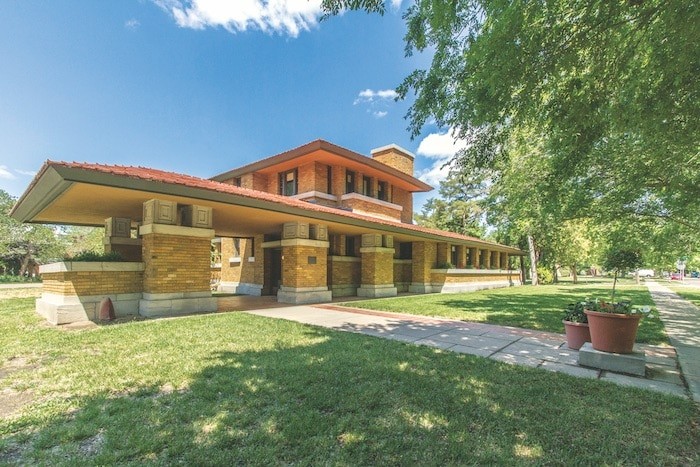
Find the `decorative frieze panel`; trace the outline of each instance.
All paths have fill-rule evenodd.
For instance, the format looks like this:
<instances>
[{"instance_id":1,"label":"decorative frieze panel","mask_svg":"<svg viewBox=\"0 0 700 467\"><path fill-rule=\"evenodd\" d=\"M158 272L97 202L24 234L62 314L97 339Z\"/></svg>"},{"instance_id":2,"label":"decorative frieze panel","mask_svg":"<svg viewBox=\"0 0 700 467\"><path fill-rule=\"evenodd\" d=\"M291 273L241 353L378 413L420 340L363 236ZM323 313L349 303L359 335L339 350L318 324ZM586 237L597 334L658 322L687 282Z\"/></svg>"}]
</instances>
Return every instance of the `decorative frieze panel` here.
<instances>
[{"instance_id":1,"label":"decorative frieze panel","mask_svg":"<svg viewBox=\"0 0 700 467\"><path fill-rule=\"evenodd\" d=\"M282 239L291 239L295 238L308 239L309 237L309 224L301 222L288 222L283 225L283 230Z\"/></svg>"},{"instance_id":2,"label":"decorative frieze panel","mask_svg":"<svg viewBox=\"0 0 700 467\"><path fill-rule=\"evenodd\" d=\"M105 237L112 237L129 238L131 234L131 219L127 218L110 217L105 220Z\"/></svg>"},{"instance_id":3,"label":"decorative frieze panel","mask_svg":"<svg viewBox=\"0 0 700 467\"><path fill-rule=\"evenodd\" d=\"M181 222L183 226L202 228L212 228L213 223L212 208L194 205L187 205L182 207L181 214Z\"/></svg>"},{"instance_id":4,"label":"decorative frieze panel","mask_svg":"<svg viewBox=\"0 0 700 467\"><path fill-rule=\"evenodd\" d=\"M177 221L177 205L175 202L156 199L152 199L143 203L143 224L157 224L176 225Z\"/></svg>"},{"instance_id":5,"label":"decorative frieze panel","mask_svg":"<svg viewBox=\"0 0 700 467\"><path fill-rule=\"evenodd\" d=\"M309 235L311 239L324 241L328 241L328 229L326 225L320 224L310 224L309 229Z\"/></svg>"}]
</instances>

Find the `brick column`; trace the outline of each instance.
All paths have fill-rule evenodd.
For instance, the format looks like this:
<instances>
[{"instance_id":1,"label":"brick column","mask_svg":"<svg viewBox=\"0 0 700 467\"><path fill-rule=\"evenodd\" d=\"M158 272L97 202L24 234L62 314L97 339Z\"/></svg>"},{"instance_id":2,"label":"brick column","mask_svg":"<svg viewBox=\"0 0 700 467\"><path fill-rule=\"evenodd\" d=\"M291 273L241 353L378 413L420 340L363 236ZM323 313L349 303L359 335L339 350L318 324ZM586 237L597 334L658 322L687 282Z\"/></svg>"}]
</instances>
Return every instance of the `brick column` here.
<instances>
[{"instance_id":1,"label":"brick column","mask_svg":"<svg viewBox=\"0 0 700 467\"><path fill-rule=\"evenodd\" d=\"M431 270L434 266L436 258L437 245L433 242L412 242L412 282L409 288L409 292L418 293L429 293L432 291L431 280Z\"/></svg>"},{"instance_id":2,"label":"brick column","mask_svg":"<svg viewBox=\"0 0 700 467\"><path fill-rule=\"evenodd\" d=\"M183 221L187 226L175 225L177 206L173 201L151 200L144 203L143 225L138 229L142 239L142 255L144 264L143 295L139 305L139 314L146 316L157 316L185 314L196 312L213 311L217 310L217 300L211 296L210 247L214 232L211 228L212 214L211 208L192 206L185 207L182 212Z\"/></svg>"},{"instance_id":3,"label":"brick column","mask_svg":"<svg viewBox=\"0 0 700 467\"><path fill-rule=\"evenodd\" d=\"M449 244L444 242L438 242L437 245L437 265L440 265L450 261L450 253Z\"/></svg>"},{"instance_id":4,"label":"brick column","mask_svg":"<svg viewBox=\"0 0 700 467\"><path fill-rule=\"evenodd\" d=\"M488 250L483 249L485 250L481 250L481 255L483 258L483 265L485 269L489 269L491 264L491 252Z\"/></svg>"},{"instance_id":5,"label":"brick column","mask_svg":"<svg viewBox=\"0 0 700 467\"><path fill-rule=\"evenodd\" d=\"M467 266L471 268L475 268L477 267L479 263L478 254L478 249L476 248L469 248L469 255L468 262Z\"/></svg>"},{"instance_id":6,"label":"brick column","mask_svg":"<svg viewBox=\"0 0 700 467\"><path fill-rule=\"evenodd\" d=\"M329 245L328 241L309 239L309 228L308 224L297 222L283 224L283 238L280 243L282 247L282 284L277 295L279 302L296 304L319 303L332 301L332 294L327 285L327 262Z\"/></svg>"},{"instance_id":7,"label":"brick column","mask_svg":"<svg viewBox=\"0 0 700 467\"><path fill-rule=\"evenodd\" d=\"M495 251L491 251L491 266L494 268L499 268L500 266L500 256L499 252Z\"/></svg>"},{"instance_id":8,"label":"brick column","mask_svg":"<svg viewBox=\"0 0 700 467\"><path fill-rule=\"evenodd\" d=\"M210 269L210 250L211 240L214 236L214 230L170 225L148 224L140 227L144 268L143 297L139 305L140 314L147 316L158 316L207 311L215 311L217 307L216 299L212 297L210 287L211 276Z\"/></svg>"},{"instance_id":9,"label":"brick column","mask_svg":"<svg viewBox=\"0 0 700 467\"><path fill-rule=\"evenodd\" d=\"M362 245L360 249L361 257L361 284L357 291L357 295L361 297L385 297L397 295L397 289L394 285L393 270L394 269L393 258L395 251L393 247L393 237L388 235L370 234L364 234L362 237Z\"/></svg>"},{"instance_id":10,"label":"brick column","mask_svg":"<svg viewBox=\"0 0 700 467\"><path fill-rule=\"evenodd\" d=\"M456 265L454 265L458 268L462 269L466 268L466 258L467 248L463 245L458 245L456 246L457 250L457 256L458 260Z\"/></svg>"},{"instance_id":11,"label":"brick column","mask_svg":"<svg viewBox=\"0 0 700 467\"><path fill-rule=\"evenodd\" d=\"M501 252L500 255L500 269L504 269L505 270L509 269L508 266L508 254L504 252Z\"/></svg>"}]
</instances>

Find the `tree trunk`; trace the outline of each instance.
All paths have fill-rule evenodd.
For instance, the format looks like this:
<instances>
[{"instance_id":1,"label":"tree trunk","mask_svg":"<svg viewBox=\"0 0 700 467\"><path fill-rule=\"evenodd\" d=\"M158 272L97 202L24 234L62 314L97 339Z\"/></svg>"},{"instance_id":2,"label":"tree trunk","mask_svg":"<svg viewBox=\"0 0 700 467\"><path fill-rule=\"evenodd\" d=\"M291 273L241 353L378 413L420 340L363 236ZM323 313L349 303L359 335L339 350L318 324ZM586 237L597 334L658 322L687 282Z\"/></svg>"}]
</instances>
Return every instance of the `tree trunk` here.
<instances>
[{"instance_id":1,"label":"tree trunk","mask_svg":"<svg viewBox=\"0 0 700 467\"><path fill-rule=\"evenodd\" d=\"M31 254L26 254L22 259L21 265L20 267L19 276L24 276L26 271L27 271L32 258Z\"/></svg>"},{"instance_id":2,"label":"tree trunk","mask_svg":"<svg viewBox=\"0 0 700 467\"><path fill-rule=\"evenodd\" d=\"M570 270L573 284L577 284L578 283L577 270L575 263L574 265L570 265Z\"/></svg>"},{"instance_id":3,"label":"tree trunk","mask_svg":"<svg viewBox=\"0 0 700 467\"><path fill-rule=\"evenodd\" d=\"M527 237L530 258L531 278L531 283L534 287L539 284L537 273L537 253L535 247L535 243L534 239L530 234Z\"/></svg>"},{"instance_id":4,"label":"tree trunk","mask_svg":"<svg viewBox=\"0 0 700 467\"><path fill-rule=\"evenodd\" d=\"M555 263L555 264L553 267L553 282L554 284L558 284L559 282L559 265Z\"/></svg>"},{"instance_id":5,"label":"tree trunk","mask_svg":"<svg viewBox=\"0 0 700 467\"><path fill-rule=\"evenodd\" d=\"M615 291L618 274L618 270L616 268L614 274L614 279L612 291L612 298L611 300L614 304L615 296Z\"/></svg>"}]
</instances>

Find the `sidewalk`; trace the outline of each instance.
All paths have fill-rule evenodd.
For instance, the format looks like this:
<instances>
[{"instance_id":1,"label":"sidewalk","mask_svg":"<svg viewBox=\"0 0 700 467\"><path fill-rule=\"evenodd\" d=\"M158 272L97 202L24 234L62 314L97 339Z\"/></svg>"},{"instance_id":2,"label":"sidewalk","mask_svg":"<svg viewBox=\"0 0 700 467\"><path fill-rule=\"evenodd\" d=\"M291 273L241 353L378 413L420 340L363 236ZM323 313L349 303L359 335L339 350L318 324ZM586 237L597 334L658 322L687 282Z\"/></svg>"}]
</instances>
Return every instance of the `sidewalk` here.
<instances>
[{"instance_id":1,"label":"sidewalk","mask_svg":"<svg viewBox=\"0 0 700 467\"><path fill-rule=\"evenodd\" d=\"M285 319L341 331L353 332L488 358L506 363L522 365L587 378L598 379L622 385L644 388L686 398L687 392L680 376L675 350L670 347L643 345L636 347L645 352L647 357L647 370L644 378L587 368L578 365L578 351L569 349L566 345L564 335L525 329L393 313L387 313L330 305L294 306L272 309L251 310L245 312L260 316Z\"/></svg>"},{"instance_id":2,"label":"sidewalk","mask_svg":"<svg viewBox=\"0 0 700 467\"><path fill-rule=\"evenodd\" d=\"M683 299L667 287L654 281L646 281L647 286L658 309L671 343L677 350L679 363L693 399L700 404L700 309L692 303Z\"/></svg>"}]
</instances>

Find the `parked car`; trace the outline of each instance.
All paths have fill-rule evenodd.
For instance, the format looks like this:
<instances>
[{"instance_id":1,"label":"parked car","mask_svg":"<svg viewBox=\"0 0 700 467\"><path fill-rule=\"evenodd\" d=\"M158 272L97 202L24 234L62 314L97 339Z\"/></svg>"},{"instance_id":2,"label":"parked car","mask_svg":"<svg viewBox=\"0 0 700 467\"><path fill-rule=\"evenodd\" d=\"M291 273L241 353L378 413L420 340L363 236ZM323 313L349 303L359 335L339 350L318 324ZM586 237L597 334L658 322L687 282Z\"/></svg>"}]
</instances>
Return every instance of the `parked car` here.
<instances>
[{"instance_id":1,"label":"parked car","mask_svg":"<svg viewBox=\"0 0 700 467\"><path fill-rule=\"evenodd\" d=\"M682 276L681 273L677 273L671 273L670 278L670 280L682 280Z\"/></svg>"},{"instance_id":2,"label":"parked car","mask_svg":"<svg viewBox=\"0 0 700 467\"><path fill-rule=\"evenodd\" d=\"M700 278L700 272L698 271L692 271L690 275L691 278Z\"/></svg>"},{"instance_id":3,"label":"parked car","mask_svg":"<svg viewBox=\"0 0 700 467\"><path fill-rule=\"evenodd\" d=\"M650 269L641 269L638 271L639 277L644 277L648 278L656 276L655 275L654 270Z\"/></svg>"}]
</instances>

